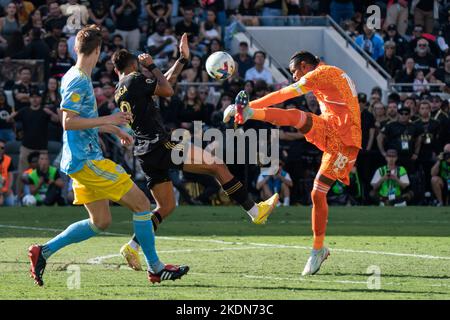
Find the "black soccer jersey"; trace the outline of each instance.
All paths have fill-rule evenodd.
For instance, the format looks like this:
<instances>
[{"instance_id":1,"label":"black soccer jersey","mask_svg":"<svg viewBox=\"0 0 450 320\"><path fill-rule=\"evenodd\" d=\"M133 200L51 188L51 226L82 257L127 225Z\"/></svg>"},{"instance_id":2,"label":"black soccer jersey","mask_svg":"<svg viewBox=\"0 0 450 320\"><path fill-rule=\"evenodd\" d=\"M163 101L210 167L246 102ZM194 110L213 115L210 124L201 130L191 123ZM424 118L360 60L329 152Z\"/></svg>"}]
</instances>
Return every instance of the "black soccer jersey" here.
<instances>
[{"instance_id":1,"label":"black soccer jersey","mask_svg":"<svg viewBox=\"0 0 450 320\"><path fill-rule=\"evenodd\" d=\"M120 80L116 87L115 100L122 112L132 112L132 118L131 127L134 132L135 144L134 154L137 156L143 155L155 149L160 144L169 140L170 135L163 125L162 117L152 98L154 94L157 85L156 81L147 78L139 72L134 72L129 74Z\"/></svg>"}]
</instances>

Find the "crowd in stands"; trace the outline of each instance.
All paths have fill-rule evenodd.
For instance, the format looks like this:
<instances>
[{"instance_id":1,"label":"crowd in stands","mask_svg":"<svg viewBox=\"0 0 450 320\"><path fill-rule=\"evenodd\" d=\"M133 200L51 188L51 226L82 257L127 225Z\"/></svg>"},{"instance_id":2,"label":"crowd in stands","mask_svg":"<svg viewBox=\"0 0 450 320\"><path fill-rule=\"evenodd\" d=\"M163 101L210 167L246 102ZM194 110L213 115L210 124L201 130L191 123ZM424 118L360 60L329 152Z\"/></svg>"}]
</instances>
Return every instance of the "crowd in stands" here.
<instances>
[{"instance_id":1,"label":"crowd in stands","mask_svg":"<svg viewBox=\"0 0 450 320\"><path fill-rule=\"evenodd\" d=\"M329 14L391 77L399 93L392 93L386 98L378 87L368 96L362 93L358 95L361 108L363 144L357 163L351 174L350 187L337 181L329 193L330 203L341 205L371 204L382 205L426 204L446 205L450 189L450 124L448 116L449 103L446 94L450 93L450 5L447 1L407 0L371 1L332 0L167 0L59 0L0 0L0 205L16 205L27 194L34 195L39 205L69 204L72 197L70 179L58 171L62 135L59 87L61 78L75 62L74 38L81 25L93 23L101 26L103 37L102 50L98 64L92 76L99 115L103 116L119 111L113 97L117 79L110 58L117 49L126 48L135 53L149 52L163 72L171 67L178 57L178 40L184 32L188 32L191 55L190 63L181 73L174 96L156 101L169 130L180 128L192 130L192 121L202 121L205 127L228 128L221 122L223 112L242 88L254 99L273 91L276 84L271 72L264 65L267 53L259 51L249 55L249 43L241 42L237 52L231 52L238 66L237 73L227 81L219 83L209 78L204 68L204 62L211 53L228 49L229 23L239 21L246 25L297 25L301 16L322 16ZM309 196L315 174L320 163L321 152L305 140L302 134L293 128L281 127L280 133L282 163L276 175L265 175L257 165L231 165L232 172L245 183L256 198L266 198L275 192L281 193L284 206L293 203L310 204ZM175 170L171 175L181 201L191 204L213 204L221 187L210 177L183 174ZM121 163L145 189L145 180L130 150L121 148L113 137L102 133L101 141L105 156ZM319 114L320 108L312 93L276 106L284 108L297 108ZM379 31L368 28L365 10L370 3L381 7L382 18ZM243 128L272 128L265 124L249 121ZM201 186L196 192L187 187L186 180ZM16 160L5 151L9 148L18 152ZM40 66L29 62L35 60L43 61Z\"/></svg>"}]
</instances>

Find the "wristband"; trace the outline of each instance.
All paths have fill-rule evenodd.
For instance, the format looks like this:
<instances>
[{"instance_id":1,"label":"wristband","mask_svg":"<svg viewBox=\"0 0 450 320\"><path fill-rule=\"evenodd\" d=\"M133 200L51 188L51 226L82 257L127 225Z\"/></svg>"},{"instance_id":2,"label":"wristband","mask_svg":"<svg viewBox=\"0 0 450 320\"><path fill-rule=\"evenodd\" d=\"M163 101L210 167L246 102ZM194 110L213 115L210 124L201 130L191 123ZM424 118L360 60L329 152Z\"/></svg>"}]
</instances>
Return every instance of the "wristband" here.
<instances>
[{"instance_id":1,"label":"wristband","mask_svg":"<svg viewBox=\"0 0 450 320\"><path fill-rule=\"evenodd\" d=\"M153 63L151 64L148 66L147 65L147 69L151 72L156 68L158 67Z\"/></svg>"},{"instance_id":2,"label":"wristband","mask_svg":"<svg viewBox=\"0 0 450 320\"><path fill-rule=\"evenodd\" d=\"M185 57L181 57L177 60L182 64L187 64L188 63L188 59L184 58Z\"/></svg>"}]
</instances>

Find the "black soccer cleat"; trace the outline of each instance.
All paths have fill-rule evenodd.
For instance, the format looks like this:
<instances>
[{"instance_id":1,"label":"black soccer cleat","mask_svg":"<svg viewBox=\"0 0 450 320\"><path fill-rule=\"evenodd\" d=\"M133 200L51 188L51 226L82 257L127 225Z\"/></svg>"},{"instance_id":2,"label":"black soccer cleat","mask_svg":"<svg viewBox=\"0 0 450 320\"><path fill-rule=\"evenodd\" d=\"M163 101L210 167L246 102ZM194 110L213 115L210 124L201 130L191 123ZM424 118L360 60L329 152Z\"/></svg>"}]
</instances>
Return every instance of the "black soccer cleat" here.
<instances>
[{"instance_id":1,"label":"black soccer cleat","mask_svg":"<svg viewBox=\"0 0 450 320\"><path fill-rule=\"evenodd\" d=\"M160 283L161 281L172 280L180 279L183 276L188 273L189 269L189 266L183 266L171 265L167 264L169 265L165 265L164 269L162 270L158 273L153 273L149 271L148 272L148 278L151 283Z\"/></svg>"},{"instance_id":2,"label":"black soccer cleat","mask_svg":"<svg viewBox=\"0 0 450 320\"><path fill-rule=\"evenodd\" d=\"M28 250L28 256L30 260L30 269L31 277L34 279L35 283L39 286L43 286L44 283L42 278L43 276L46 265L46 261L42 254L42 246L38 245L31 245Z\"/></svg>"}]
</instances>

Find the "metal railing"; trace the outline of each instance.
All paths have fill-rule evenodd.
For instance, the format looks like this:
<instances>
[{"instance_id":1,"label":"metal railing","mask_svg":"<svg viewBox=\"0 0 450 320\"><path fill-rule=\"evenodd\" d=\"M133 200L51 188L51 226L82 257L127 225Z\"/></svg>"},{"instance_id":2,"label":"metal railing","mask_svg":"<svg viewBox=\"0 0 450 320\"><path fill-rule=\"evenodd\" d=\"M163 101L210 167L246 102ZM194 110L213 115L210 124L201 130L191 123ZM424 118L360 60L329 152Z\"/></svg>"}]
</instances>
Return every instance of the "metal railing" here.
<instances>
[{"instance_id":1,"label":"metal railing","mask_svg":"<svg viewBox=\"0 0 450 320\"><path fill-rule=\"evenodd\" d=\"M388 85L392 80L391 75L386 72L369 54L356 44L354 40L343 30L341 26L334 21L329 15L327 15L328 21L331 26L346 40L346 47L352 46L366 61L366 68L370 65L380 73L388 82Z\"/></svg>"}]
</instances>

